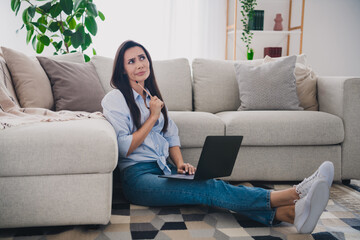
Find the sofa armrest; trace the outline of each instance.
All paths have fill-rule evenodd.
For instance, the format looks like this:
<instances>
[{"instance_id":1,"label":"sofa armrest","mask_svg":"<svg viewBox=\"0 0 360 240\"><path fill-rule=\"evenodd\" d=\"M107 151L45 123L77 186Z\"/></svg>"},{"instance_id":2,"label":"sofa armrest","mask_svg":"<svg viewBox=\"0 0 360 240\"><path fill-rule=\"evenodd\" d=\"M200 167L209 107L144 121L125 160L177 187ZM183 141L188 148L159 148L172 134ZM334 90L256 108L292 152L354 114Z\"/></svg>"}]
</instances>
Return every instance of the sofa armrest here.
<instances>
[{"instance_id":1,"label":"sofa armrest","mask_svg":"<svg viewBox=\"0 0 360 240\"><path fill-rule=\"evenodd\" d=\"M360 78L346 77L319 77L317 85L318 91L319 111L330 113L338 116L343 119L345 137L342 146L342 180L353 179L360 179L360 126L359 122L360 118Z\"/></svg>"}]
</instances>

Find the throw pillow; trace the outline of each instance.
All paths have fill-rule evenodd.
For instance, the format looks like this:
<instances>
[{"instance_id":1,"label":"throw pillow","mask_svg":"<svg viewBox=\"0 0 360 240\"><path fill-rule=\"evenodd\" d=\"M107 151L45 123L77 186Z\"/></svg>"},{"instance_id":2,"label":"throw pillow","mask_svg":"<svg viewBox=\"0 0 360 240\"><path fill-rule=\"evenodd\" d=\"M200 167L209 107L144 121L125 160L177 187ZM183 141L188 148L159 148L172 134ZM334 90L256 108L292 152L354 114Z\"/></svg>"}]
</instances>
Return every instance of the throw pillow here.
<instances>
[{"instance_id":1,"label":"throw pillow","mask_svg":"<svg viewBox=\"0 0 360 240\"><path fill-rule=\"evenodd\" d=\"M20 106L15 93L12 82L10 73L6 65L5 59L1 56L0 57L0 88L3 88L4 90L12 101L18 106Z\"/></svg>"},{"instance_id":2,"label":"throw pillow","mask_svg":"<svg viewBox=\"0 0 360 240\"><path fill-rule=\"evenodd\" d=\"M317 90L317 77L311 67L307 65L306 55L302 54L297 57L295 69L295 73L297 89L297 94L300 102L300 106L307 110L318 111ZM266 63L279 60L276 58L272 58L267 55L264 59L265 64Z\"/></svg>"},{"instance_id":3,"label":"throw pillow","mask_svg":"<svg viewBox=\"0 0 360 240\"><path fill-rule=\"evenodd\" d=\"M105 94L104 90L102 87L94 66L92 63L74 63L51 60L51 59L44 57L37 57L40 63L50 80L55 102L56 111L64 110L93 112L102 111L101 101Z\"/></svg>"},{"instance_id":4,"label":"throw pillow","mask_svg":"<svg viewBox=\"0 0 360 240\"><path fill-rule=\"evenodd\" d=\"M239 92L241 104L238 110L302 110L303 108L299 107L299 101L296 89L296 81L294 73L296 58L296 56L291 56L274 62L270 62L259 66L249 66L245 64L235 63L235 69L236 77L239 87Z\"/></svg>"},{"instance_id":5,"label":"throw pillow","mask_svg":"<svg viewBox=\"0 0 360 240\"><path fill-rule=\"evenodd\" d=\"M46 74L38 62L33 60L29 57L22 53L5 47L1 47L3 54L4 58L9 69L11 73L17 97L20 103L21 107L25 108L30 107L37 107L51 109L54 103L50 84Z\"/></svg>"},{"instance_id":6,"label":"throw pillow","mask_svg":"<svg viewBox=\"0 0 360 240\"><path fill-rule=\"evenodd\" d=\"M38 61L35 57L29 57L22 53L5 47L1 47L2 54L11 73L13 83L20 106L24 108L28 107L54 109L54 102L49 79ZM82 53L71 53L69 54L52 56L48 57L57 60L62 60L72 62L84 62L84 58Z\"/></svg>"},{"instance_id":7,"label":"throw pillow","mask_svg":"<svg viewBox=\"0 0 360 240\"><path fill-rule=\"evenodd\" d=\"M58 55L44 56L53 60L60 61L72 62L79 63L83 63L85 62L83 53L79 52L75 52L73 53L69 53L61 55ZM37 60L36 56L34 59L37 61Z\"/></svg>"}]
</instances>

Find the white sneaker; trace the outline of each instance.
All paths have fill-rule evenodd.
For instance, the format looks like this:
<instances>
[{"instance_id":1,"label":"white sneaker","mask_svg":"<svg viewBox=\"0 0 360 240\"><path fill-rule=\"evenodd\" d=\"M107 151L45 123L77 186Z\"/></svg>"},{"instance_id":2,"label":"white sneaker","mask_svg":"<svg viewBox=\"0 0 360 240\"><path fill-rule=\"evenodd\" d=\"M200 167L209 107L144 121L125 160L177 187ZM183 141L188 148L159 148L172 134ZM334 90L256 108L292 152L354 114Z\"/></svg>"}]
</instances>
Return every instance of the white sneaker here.
<instances>
[{"instance_id":1,"label":"white sneaker","mask_svg":"<svg viewBox=\"0 0 360 240\"><path fill-rule=\"evenodd\" d=\"M299 195L300 199L304 198L308 193L309 190L313 184L317 179L321 178L325 179L328 185L328 188L330 188L332 184L334 176L334 168L333 163L329 161L325 161L325 162L321 164L319 168L309 177L304 179L300 184L293 186L296 187L296 191Z\"/></svg>"},{"instance_id":2,"label":"white sneaker","mask_svg":"<svg viewBox=\"0 0 360 240\"><path fill-rule=\"evenodd\" d=\"M329 190L328 183L323 179L317 179L312 185L306 197L303 198L297 201L295 205L295 215L294 224L298 232L307 234L311 233L314 229L329 200Z\"/></svg>"}]
</instances>

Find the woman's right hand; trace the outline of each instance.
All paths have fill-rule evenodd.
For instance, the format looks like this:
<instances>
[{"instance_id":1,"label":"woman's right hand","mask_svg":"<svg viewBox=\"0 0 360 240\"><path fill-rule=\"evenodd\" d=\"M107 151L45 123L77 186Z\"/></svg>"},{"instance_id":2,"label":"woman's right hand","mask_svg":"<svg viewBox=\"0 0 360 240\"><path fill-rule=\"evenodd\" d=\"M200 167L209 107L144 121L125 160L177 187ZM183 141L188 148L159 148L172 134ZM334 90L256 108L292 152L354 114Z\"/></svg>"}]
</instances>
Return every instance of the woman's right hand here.
<instances>
[{"instance_id":1,"label":"woman's right hand","mask_svg":"<svg viewBox=\"0 0 360 240\"><path fill-rule=\"evenodd\" d=\"M149 103L150 107L150 112L151 116L155 117L157 120L160 116L161 110L163 108L164 104L157 96L153 96L150 101Z\"/></svg>"}]
</instances>

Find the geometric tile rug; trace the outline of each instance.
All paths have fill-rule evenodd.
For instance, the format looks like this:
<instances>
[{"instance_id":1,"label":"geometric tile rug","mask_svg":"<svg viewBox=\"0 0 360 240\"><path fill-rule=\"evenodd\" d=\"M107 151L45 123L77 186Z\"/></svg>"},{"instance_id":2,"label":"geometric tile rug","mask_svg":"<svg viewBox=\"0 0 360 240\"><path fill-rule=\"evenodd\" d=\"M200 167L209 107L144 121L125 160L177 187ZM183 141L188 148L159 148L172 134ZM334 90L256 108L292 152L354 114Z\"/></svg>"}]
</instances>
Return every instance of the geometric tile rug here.
<instances>
[{"instance_id":1,"label":"geometric tile rug","mask_svg":"<svg viewBox=\"0 0 360 240\"><path fill-rule=\"evenodd\" d=\"M329 202L326 210L322 215L313 233L306 235L297 234L296 230L291 224L283 223L273 227L268 227L237 214L223 209L208 207L200 205L192 206L162 207L146 207L129 204L123 197L120 189L115 189L110 223L106 225L88 226L71 226L0 229L0 239L13 240L99 240L122 239L204 239L273 240L277 239L296 240L351 240L360 240L360 197L359 186L353 185L347 186L335 183L331 189ZM254 182L250 183L240 183L249 186L256 186L279 190L292 186L292 184L275 184Z\"/></svg>"}]
</instances>

